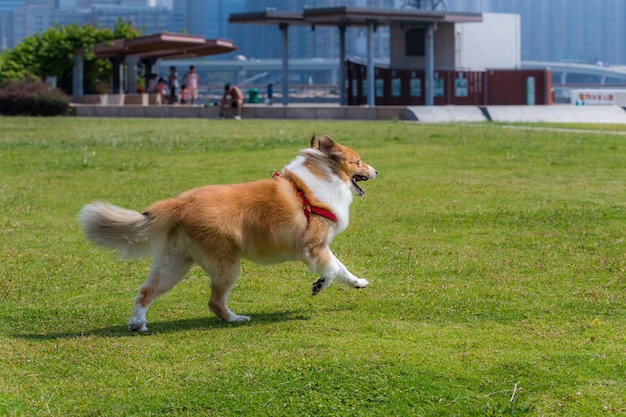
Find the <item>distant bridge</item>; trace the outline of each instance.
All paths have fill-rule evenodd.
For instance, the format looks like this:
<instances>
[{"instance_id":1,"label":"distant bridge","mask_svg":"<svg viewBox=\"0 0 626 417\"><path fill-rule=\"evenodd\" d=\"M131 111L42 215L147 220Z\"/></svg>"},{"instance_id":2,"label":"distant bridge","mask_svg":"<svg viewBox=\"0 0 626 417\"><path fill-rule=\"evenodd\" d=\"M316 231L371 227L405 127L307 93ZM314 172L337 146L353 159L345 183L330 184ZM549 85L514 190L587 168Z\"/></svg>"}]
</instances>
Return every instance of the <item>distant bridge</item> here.
<instances>
[{"instance_id":1,"label":"distant bridge","mask_svg":"<svg viewBox=\"0 0 626 417\"><path fill-rule=\"evenodd\" d=\"M553 84L566 84L579 83L581 79L586 80L593 79L598 84L606 84L611 83L626 84L626 67L614 67L598 65L560 62L530 61L522 61L522 69L540 69L549 68L553 74L552 80ZM589 83L589 81L584 82Z\"/></svg>"},{"instance_id":2,"label":"distant bridge","mask_svg":"<svg viewBox=\"0 0 626 417\"><path fill-rule=\"evenodd\" d=\"M522 61L521 69L550 69L553 74L552 84L626 84L626 66L619 67L561 62L539 61ZM184 73L189 65L193 63L200 72L232 72L237 83L243 84L247 78L262 72L280 73L282 69L282 61L278 59L248 60L210 60L199 59L195 60L170 60L160 62L161 73L165 74L170 64L178 67L179 72ZM303 73L320 76L325 84L337 84L339 63L337 59L329 59L314 58L310 59L289 59L289 70L295 77L299 73ZM387 67L388 63L381 61L374 64ZM313 80L318 83L317 76Z\"/></svg>"},{"instance_id":3,"label":"distant bridge","mask_svg":"<svg viewBox=\"0 0 626 417\"><path fill-rule=\"evenodd\" d=\"M242 60L208 60L198 59L196 60L173 60L161 61L159 65L161 74L166 74L168 66L175 65L178 69L179 73L184 74L189 65L195 65L198 72L202 73L209 72L232 72L236 83L242 85L246 83L250 77L255 78L254 83L258 83L259 80L253 76L260 73L268 73L268 77L272 78L269 73L281 76L282 70L282 59ZM319 85L318 77L322 79L321 83L328 84L338 84L339 64L338 59L322 59L315 58L311 59L289 59L289 72L292 77L298 77L298 74L314 75L314 82Z\"/></svg>"}]
</instances>

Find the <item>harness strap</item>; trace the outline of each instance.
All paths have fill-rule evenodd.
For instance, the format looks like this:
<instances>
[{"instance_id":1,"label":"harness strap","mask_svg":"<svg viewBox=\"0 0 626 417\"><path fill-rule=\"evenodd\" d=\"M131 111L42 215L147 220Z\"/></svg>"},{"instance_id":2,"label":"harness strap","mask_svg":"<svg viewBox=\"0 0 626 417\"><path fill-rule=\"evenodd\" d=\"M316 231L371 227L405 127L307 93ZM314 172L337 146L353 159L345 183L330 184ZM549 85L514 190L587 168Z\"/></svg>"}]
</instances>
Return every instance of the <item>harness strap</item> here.
<instances>
[{"instance_id":1,"label":"harness strap","mask_svg":"<svg viewBox=\"0 0 626 417\"><path fill-rule=\"evenodd\" d=\"M330 220L335 223L337 223L338 219L332 212L322 208L315 206L313 206L309 203L302 190L297 190L297 195L301 198L303 206L303 210L308 223L310 220L311 213L324 217ZM280 177L280 173L275 170L272 173L272 178L276 180Z\"/></svg>"}]
</instances>

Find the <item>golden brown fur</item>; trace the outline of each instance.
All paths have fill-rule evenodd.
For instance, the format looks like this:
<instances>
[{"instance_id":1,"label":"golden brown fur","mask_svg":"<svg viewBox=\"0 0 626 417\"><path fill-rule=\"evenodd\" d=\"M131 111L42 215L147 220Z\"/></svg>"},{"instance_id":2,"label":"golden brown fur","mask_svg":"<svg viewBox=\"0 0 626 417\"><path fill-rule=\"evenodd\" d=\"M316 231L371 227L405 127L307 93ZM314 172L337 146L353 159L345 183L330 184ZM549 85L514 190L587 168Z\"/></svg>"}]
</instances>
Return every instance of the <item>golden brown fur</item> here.
<instances>
[{"instance_id":1,"label":"golden brown fur","mask_svg":"<svg viewBox=\"0 0 626 417\"><path fill-rule=\"evenodd\" d=\"M132 317L128 324L131 330L146 330L145 313L154 299L170 289L183 278L193 262L198 263L211 277L211 294L208 307L221 319L229 322L249 320L249 317L236 315L226 307L226 303L229 293L239 274L241 258L268 264L292 260L300 260L321 277L312 286L314 296L336 279L358 289L368 284L366 280L354 276L337 260L328 247L334 236L344 230L348 223L348 208L354 194L360 196L363 192L355 183L376 177L376 170L361 161L354 151L335 142L327 136L312 139L310 149L305 150L284 169L282 175L273 180L269 179L239 184L206 186L187 191L174 198L157 202L147 208L143 214L101 202L86 205L81 211L79 218L88 239L96 244L118 250L121 255L131 257L152 255L152 262L148 278L141 287L137 296ZM311 215L309 220L304 214L303 202L297 191L302 192L309 204L332 212L338 217L336 223L320 215Z\"/></svg>"}]
</instances>

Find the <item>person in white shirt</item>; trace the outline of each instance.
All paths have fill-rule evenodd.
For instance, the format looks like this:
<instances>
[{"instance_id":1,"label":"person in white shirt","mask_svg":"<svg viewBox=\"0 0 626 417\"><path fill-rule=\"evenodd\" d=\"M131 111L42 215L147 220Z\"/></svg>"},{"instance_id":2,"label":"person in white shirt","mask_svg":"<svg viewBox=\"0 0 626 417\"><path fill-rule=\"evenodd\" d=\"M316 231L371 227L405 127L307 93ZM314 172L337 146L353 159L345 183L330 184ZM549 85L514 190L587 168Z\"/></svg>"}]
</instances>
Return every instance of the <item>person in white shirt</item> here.
<instances>
[{"instance_id":1,"label":"person in white shirt","mask_svg":"<svg viewBox=\"0 0 626 417\"><path fill-rule=\"evenodd\" d=\"M195 66L191 65L188 71L183 78L183 81L187 87L189 92L189 97L191 100L191 104L194 104L198 97L198 92L199 76L195 70Z\"/></svg>"}]
</instances>

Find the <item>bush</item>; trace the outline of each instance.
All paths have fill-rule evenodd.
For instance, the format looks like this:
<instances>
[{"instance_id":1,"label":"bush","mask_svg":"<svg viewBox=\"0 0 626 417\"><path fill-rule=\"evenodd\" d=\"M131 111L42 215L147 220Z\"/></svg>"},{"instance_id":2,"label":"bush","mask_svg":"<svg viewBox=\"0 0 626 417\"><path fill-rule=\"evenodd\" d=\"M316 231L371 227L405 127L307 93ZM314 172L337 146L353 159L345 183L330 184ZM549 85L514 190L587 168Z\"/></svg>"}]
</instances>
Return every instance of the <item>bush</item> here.
<instances>
[{"instance_id":1,"label":"bush","mask_svg":"<svg viewBox=\"0 0 626 417\"><path fill-rule=\"evenodd\" d=\"M10 81L0 84L0 114L7 115L55 116L60 115L69 114L70 97L59 90L50 88L50 86L38 80L27 79L20 81Z\"/></svg>"}]
</instances>

